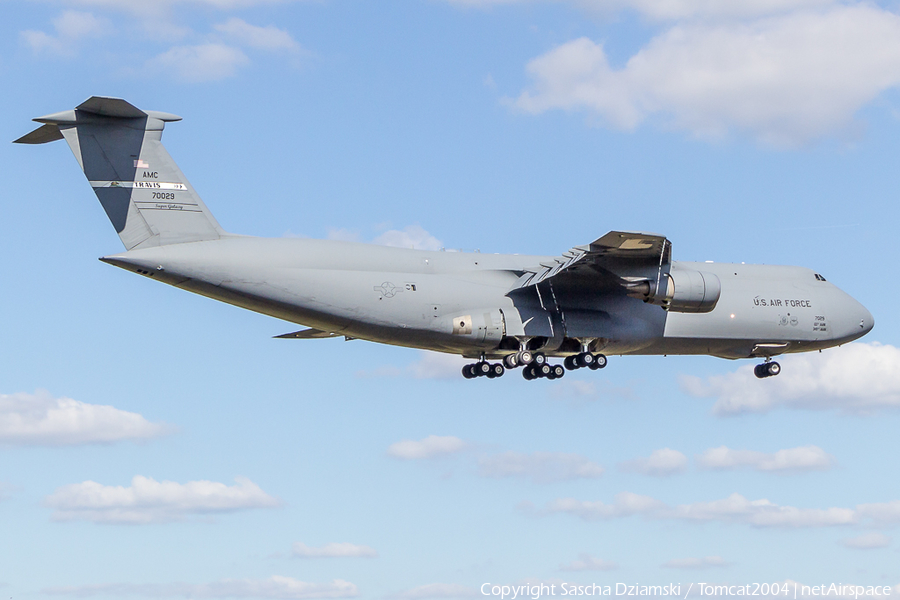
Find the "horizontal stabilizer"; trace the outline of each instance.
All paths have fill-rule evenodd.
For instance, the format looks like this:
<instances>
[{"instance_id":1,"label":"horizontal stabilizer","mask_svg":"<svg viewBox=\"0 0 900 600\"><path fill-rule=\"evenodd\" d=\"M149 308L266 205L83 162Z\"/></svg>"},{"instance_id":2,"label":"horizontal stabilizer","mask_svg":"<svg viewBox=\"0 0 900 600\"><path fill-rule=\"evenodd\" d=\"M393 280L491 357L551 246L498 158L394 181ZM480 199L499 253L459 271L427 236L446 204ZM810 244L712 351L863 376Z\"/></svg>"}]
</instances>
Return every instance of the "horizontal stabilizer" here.
<instances>
[{"instance_id":1,"label":"horizontal stabilizer","mask_svg":"<svg viewBox=\"0 0 900 600\"><path fill-rule=\"evenodd\" d=\"M14 143L27 144L42 144L63 139L63 135L56 124L45 124L44 125L14 141Z\"/></svg>"},{"instance_id":2,"label":"horizontal stabilizer","mask_svg":"<svg viewBox=\"0 0 900 600\"><path fill-rule=\"evenodd\" d=\"M342 335L337 333L324 331L318 329L311 328L302 330L277 336L273 336L276 338L285 339L322 339L336 337Z\"/></svg>"}]
</instances>

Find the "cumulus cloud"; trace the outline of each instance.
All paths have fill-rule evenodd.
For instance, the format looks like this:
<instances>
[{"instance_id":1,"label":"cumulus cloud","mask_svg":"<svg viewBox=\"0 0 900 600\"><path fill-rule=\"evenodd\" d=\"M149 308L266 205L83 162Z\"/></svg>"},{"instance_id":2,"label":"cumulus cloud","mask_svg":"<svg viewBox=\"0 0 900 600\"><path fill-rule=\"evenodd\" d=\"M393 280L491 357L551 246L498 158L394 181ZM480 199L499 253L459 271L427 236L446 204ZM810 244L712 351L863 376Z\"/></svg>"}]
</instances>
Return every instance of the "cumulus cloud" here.
<instances>
[{"instance_id":1,"label":"cumulus cloud","mask_svg":"<svg viewBox=\"0 0 900 600\"><path fill-rule=\"evenodd\" d=\"M253 482L245 478L235 478L235 485L229 486L223 483L201 480L182 484L170 481L158 482L151 478L135 475L130 487L118 486L107 486L91 481L61 486L45 499L43 504L55 510L51 518L56 521L84 520L99 523L128 524L141 524L178 521L191 516L211 515L249 509L274 507L280 505L280 501L264 492Z\"/></svg>"},{"instance_id":2,"label":"cumulus cloud","mask_svg":"<svg viewBox=\"0 0 900 600\"><path fill-rule=\"evenodd\" d=\"M771 454L747 450L734 450L724 446L708 449L701 455L697 457L697 462L704 468L720 470L726 470L747 467L760 471L793 472L830 469L835 464L835 458L816 446L815 445L780 450Z\"/></svg>"},{"instance_id":3,"label":"cumulus cloud","mask_svg":"<svg viewBox=\"0 0 900 600\"><path fill-rule=\"evenodd\" d=\"M420 586L392 595L389 597L405 600L425 600L435 598L466 598L479 595L477 590L460 584L434 583Z\"/></svg>"},{"instance_id":4,"label":"cumulus cloud","mask_svg":"<svg viewBox=\"0 0 900 600\"><path fill-rule=\"evenodd\" d=\"M401 230L389 230L376 237L373 243L380 245L405 248L413 248L419 250L440 250L443 246L442 242L436 238L419 225L410 225Z\"/></svg>"},{"instance_id":5,"label":"cumulus cloud","mask_svg":"<svg viewBox=\"0 0 900 600\"><path fill-rule=\"evenodd\" d=\"M714 0L606 0L602 2L594 2L590 0L570 0L571 4L592 12L607 15L612 15L620 11L631 10L651 19L665 21L697 18L704 19L725 19L755 17L785 13L802 9L824 8L835 5L837 0L732 0L725 2ZM494 6L530 2L534 0L447 0L450 4L484 8Z\"/></svg>"},{"instance_id":6,"label":"cumulus cloud","mask_svg":"<svg viewBox=\"0 0 900 600\"><path fill-rule=\"evenodd\" d=\"M657 513L666 507L663 503L650 497L627 492L621 492L615 496L614 504L606 504L600 501L582 501L571 498L562 498L551 501L544 508L544 513L564 513L573 515L588 521L602 520L625 517L635 515L648 515Z\"/></svg>"},{"instance_id":7,"label":"cumulus cloud","mask_svg":"<svg viewBox=\"0 0 900 600\"><path fill-rule=\"evenodd\" d=\"M250 24L234 16L225 22L213 25L215 30L231 38L242 45L258 49L272 51L296 51L301 48L288 32L271 25L263 27Z\"/></svg>"},{"instance_id":8,"label":"cumulus cloud","mask_svg":"<svg viewBox=\"0 0 900 600\"><path fill-rule=\"evenodd\" d=\"M293 0L155 0L154 7L158 10L167 8L179 4L195 4L221 10L231 10L289 2ZM118 10L138 12L146 11L147 3L143 0L69 0L69 3Z\"/></svg>"},{"instance_id":9,"label":"cumulus cloud","mask_svg":"<svg viewBox=\"0 0 900 600\"><path fill-rule=\"evenodd\" d=\"M39 390L33 394L21 393L8 395L0 394L0 444L23 445L71 445L91 443L107 443L125 440L143 440L155 438L172 432L174 428L163 423L151 423L139 414L125 411L106 405L94 405L63 397L54 399L47 391Z\"/></svg>"},{"instance_id":10,"label":"cumulus cloud","mask_svg":"<svg viewBox=\"0 0 900 600\"><path fill-rule=\"evenodd\" d=\"M889 536L875 532L871 532L854 537L841 539L839 543L846 547L856 549L871 549L884 548L889 546L892 540Z\"/></svg>"},{"instance_id":11,"label":"cumulus cloud","mask_svg":"<svg viewBox=\"0 0 900 600\"><path fill-rule=\"evenodd\" d=\"M388 449L388 455L402 460L429 459L458 453L468 448L468 444L459 438L452 436L441 436L431 435L421 440L404 440L391 444Z\"/></svg>"},{"instance_id":12,"label":"cumulus cloud","mask_svg":"<svg viewBox=\"0 0 900 600\"><path fill-rule=\"evenodd\" d=\"M671 506L653 498L627 492L616 494L614 503L608 504L598 501L585 501L566 497L548 502L540 513L544 514L565 513L590 521L620 518L636 515L654 519L671 519L692 522L714 522L741 523L755 527L804 528L855 525L882 527L892 526L900 523L900 501L881 503L861 504L853 508L832 507L823 509L813 508L801 508L777 505L766 499L750 500L735 492L724 499Z\"/></svg>"},{"instance_id":13,"label":"cumulus cloud","mask_svg":"<svg viewBox=\"0 0 900 600\"><path fill-rule=\"evenodd\" d=\"M338 543L332 542L319 547L312 547L300 542L295 542L292 547L292 556L298 558L347 558L358 557L373 558L378 556L377 551L368 546L349 543Z\"/></svg>"},{"instance_id":14,"label":"cumulus cloud","mask_svg":"<svg viewBox=\"0 0 900 600\"><path fill-rule=\"evenodd\" d=\"M687 393L696 397L716 397L712 413L722 416L766 412L779 407L803 409L837 409L845 412L866 414L885 409L900 408L900 348L876 343L853 343L821 353L811 353L785 356L781 362L784 368L782 375L761 381L754 378L752 365L746 365L729 374L711 376L705 379L689 376L681 377L681 387Z\"/></svg>"},{"instance_id":15,"label":"cumulus cloud","mask_svg":"<svg viewBox=\"0 0 900 600\"><path fill-rule=\"evenodd\" d=\"M686 569L701 569L713 567L722 567L730 565L721 556L708 556L707 557L697 558L693 557L680 559L674 559L667 561L660 566L663 568Z\"/></svg>"},{"instance_id":16,"label":"cumulus cloud","mask_svg":"<svg viewBox=\"0 0 900 600\"><path fill-rule=\"evenodd\" d=\"M526 68L534 83L511 103L517 109L534 115L551 110L585 111L614 128L629 130L654 117L700 138L718 138L733 132L747 133L761 141L778 146L793 146L834 134L844 135L857 129L854 114L883 93L900 85L900 17L892 11L868 4L835 4L819 10L804 10L797 1L789 12L758 18L679 21L652 39L620 68L612 67L602 44L586 38L569 41L532 60ZM695 13L708 13L714 4L726 6L732 3L696 2L647 2L631 3L646 9L657 4L657 16L679 19ZM749 6L750 2L739 2L739 8Z\"/></svg>"},{"instance_id":17,"label":"cumulus cloud","mask_svg":"<svg viewBox=\"0 0 900 600\"><path fill-rule=\"evenodd\" d=\"M55 35L36 30L27 30L20 33L21 40L36 53L43 53L61 56L70 56L75 54L78 42L86 38L102 36L112 28L108 20L97 17L90 13L71 10L66 10L52 21L55 32Z\"/></svg>"},{"instance_id":18,"label":"cumulus cloud","mask_svg":"<svg viewBox=\"0 0 900 600\"><path fill-rule=\"evenodd\" d=\"M618 564L612 561L593 557L585 553L580 553L578 559L566 564L560 566L560 571L603 571L614 570L618 568Z\"/></svg>"},{"instance_id":19,"label":"cumulus cloud","mask_svg":"<svg viewBox=\"0 0 900 600\"><path fill-rule=\"evenodd\" d=\"M669 448L662 448L651 453L650 457L644 457L624 462L620 464L620 469L627 472L635 472L652 476L666 476L686 471L688 460L686 456L680 452Z\"/></svg>"},{"instance_id":20,"label":"cumulus cloud","mask_svg":"<svg viewBox=\"0 0 900 600\"><path fill-rule=\"evenodd\" d=\"M464 365L471 363L472 359L466 359L458 355L423 350L419 352L419 359L402 367L387 365L380 366L373 369L356 371L356 376L366 378L382 378L405 377L416 379L447 380L458 380L462 378L461 371Z\"/></svg>"},{"instance_id":21,"label":"cumulus cloud","mask_svg":"<svg viewBox=\"0 0 900 600\"><path fill-rule=\"evenodd\" d=\"M210 42L196 45L175 46L151 59L147 63L148 69L168 74L183 82L194 83L217 81L234 76L240 68L249 64L250 60L243 51L235 47L220 43Z\"/></svg>"},{"instance_id":22,"label":"cumulus cloud","mask_svg":"<svg viewBox=\"0 0 900 600\"><path fill-rule=\"evenodd\" d=\"M586 478L591 479L600 477L604 471L603 467L578 454L553 452L536 452L529 454L510 451L495 455L479 458L479 474L484 477L494 478L521 477L529 478L536 483L547 483Z\"/></svg>"},{"instance_id":23,"label":"cumulus cloud","mask_svg":"<svg viewBox=\"0 0 900 600\"><path fill-rule=\"evenodd\" d=\"M295 600L338 598L351 598L359 595L357 586L347 581L335 579L328 583L309 583L289 577L275 575L265 579L226 579L211 583L201 584L174 583L170 584L132 584L126 583L73 586L44 588L41 593L52 595L67 595L80 597L100 595L119 596L210 598L253 598Z\"/></svg>"}]
</instances>

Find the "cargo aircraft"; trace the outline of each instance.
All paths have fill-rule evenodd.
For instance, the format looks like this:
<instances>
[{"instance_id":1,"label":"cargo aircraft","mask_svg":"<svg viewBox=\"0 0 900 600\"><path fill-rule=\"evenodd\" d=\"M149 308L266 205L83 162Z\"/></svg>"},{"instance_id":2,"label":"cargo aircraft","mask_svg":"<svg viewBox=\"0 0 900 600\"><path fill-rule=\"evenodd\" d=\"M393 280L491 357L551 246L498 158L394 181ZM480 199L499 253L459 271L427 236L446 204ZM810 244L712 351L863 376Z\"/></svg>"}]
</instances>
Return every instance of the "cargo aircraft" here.
<instances>
[{"instance_id":1,"label":"cargo aircraft","mask_svg":"<svg viewBox=\"0 0 900 600\"><path fill-rule=\"evenodd\" d=\"M762 358L754 371L759 379L779 374L781 367L772 358L782 354L825 349L855 340L873 329L873 317L860 303L812 270L800 267L672 261L671 241L657 234L615 231L556 256L508 255L404 249L330 240L249 237L224 231L160 142L165 123L181 120L174 114L139 109L122 99L94 96L71 110L33 119L43 125L15 142L35 145L65 138L127 251L100 258L104 262L195 293L307 327L278 337L305 340L340 336L460 355L476 360L461 370L466 378L502 376L506 370L521 367L525 379L558 379L569 369L606 367L608 355L710 355L729 359Z\"/></svg>"}]
</instances>

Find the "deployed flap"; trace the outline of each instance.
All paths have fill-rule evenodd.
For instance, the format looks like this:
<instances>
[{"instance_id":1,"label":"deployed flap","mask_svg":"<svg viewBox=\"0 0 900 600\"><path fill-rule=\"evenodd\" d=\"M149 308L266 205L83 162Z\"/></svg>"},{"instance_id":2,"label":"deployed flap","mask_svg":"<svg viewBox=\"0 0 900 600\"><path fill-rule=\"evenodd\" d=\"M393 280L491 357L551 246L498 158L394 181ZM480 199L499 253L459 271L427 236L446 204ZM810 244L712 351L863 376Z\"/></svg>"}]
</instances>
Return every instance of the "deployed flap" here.
<instances>
[{"instance_id":1,"label":"deployed flap","mask_svg":"<svg viewBox=\"0 0 900 600\"><path fill-rule=\"evenodd\" d=\"M343 335L337 333L324 331L319 329L309 328L310 329L301 330L296 332L279 335L273 337L283 339L320 339L336 337Z\"/></svg>"},{"instance_id":2,"label":"deployed flap","mask_svg":"<svg viewBox=\"0 0 900 600\"><path fill-rule=\"evenodd\" d=\"M585 279L607 284L615 283L626 287L636 281L648 281L658 282L668 273L671 260L671 244L665 237L654 234L633 232L610 232L588 245L576 246L559 257L527 270L516 283L514 289L536 285L547 280L552 280L554 284L564 280Z\"/></svg>"}]
</instances>

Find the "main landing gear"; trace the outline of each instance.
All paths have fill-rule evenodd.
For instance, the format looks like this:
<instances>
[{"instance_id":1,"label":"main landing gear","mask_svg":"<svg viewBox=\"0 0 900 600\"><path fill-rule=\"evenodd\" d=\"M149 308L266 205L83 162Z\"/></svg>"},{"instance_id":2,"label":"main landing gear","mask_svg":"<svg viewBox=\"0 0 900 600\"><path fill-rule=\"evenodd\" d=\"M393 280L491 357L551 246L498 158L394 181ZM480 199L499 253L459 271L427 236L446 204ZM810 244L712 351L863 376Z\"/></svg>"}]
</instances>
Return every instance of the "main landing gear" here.
<instances>
[{"instance_id":1,"label":"main landing gear","mask_svg":"<svg viewBox=\"0 0 900 600\"><path fill-rule=\"evenodd\" d=\"M781 371L781 367L779 363L771 360L769 357L764 363L755 366L754 371L755 376L760 379L778 375Z\"/></svg>"},{"instance_id":2,"label":"main landing gear","mask_svg":"<svg viewBox=\"0 0 900 600\"><path fill-rule=\"evenodd\" d=\"M523 366L522 375L527 380L532 380L544 378L551 380L563 377L567 370L573 370L586 367L595 370L604 368L607 363L607 357L602 354L592 354L586 351L566 358L563 365L553 365L549 363L545 354L539 352L535 353L527 350L523 350L516 353L508 355L499 363L489 363L483 359L479 362L465 365L461 371L466 380L478 377L487 377L491 379L502 376L506 370Z\"/></svg>"}]
</instances>

